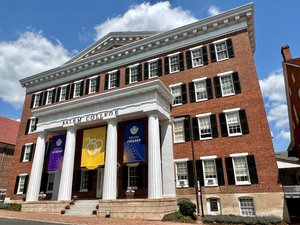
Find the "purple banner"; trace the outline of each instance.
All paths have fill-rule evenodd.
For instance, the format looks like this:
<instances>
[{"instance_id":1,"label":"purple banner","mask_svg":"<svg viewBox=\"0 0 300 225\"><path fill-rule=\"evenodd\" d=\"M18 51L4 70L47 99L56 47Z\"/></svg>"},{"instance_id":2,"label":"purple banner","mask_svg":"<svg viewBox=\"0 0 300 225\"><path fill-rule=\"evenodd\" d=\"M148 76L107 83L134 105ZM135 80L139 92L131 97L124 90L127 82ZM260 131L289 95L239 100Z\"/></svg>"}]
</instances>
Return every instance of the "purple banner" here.
<instances>
[{"instance_id":1,"label":"purple banner","mask_svg":"<svg viewBox=\"0 0 300 225\"><path fill-rule=\"evenodd\" d=\"M66 134L62 134L64 135L60 135L54 136L52 137L52 141L51 145L49 161L48 167L48 171L54 171L62 168L62 163L65 146L66 136Z\"/></svg>"}]
</instances>

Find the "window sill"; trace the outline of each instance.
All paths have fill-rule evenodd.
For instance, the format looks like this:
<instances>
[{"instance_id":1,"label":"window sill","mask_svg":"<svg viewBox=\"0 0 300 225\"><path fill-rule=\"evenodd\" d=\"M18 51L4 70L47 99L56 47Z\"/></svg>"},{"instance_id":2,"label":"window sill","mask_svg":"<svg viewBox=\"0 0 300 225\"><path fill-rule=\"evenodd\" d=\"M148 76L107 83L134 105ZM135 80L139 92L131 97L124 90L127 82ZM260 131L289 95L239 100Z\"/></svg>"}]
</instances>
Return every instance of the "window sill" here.
<instances>
[{"instance_id":1,"label":"window sill","mask_svg":"<svg viewBox=\"0 0 300 225\"><path fill-rule=\"evenodd\" d=\"M249 182L240 182L242 183L236 182L236 185L239 186L247 186L252 184Z\"/></svg>"},{"instance_id":2,"label":"window sill","mask_svg":"<svg viewBox=\"0 0 300 225\"><path fill-rule=\"evenodd\" d=\"M170 74L172 74L180 72L180 70L176 70L178 71L170 71Z\"/></svg>"},{"instance_id":3,"label":"window sill","mask_svg":"<svg viewBox=\"0 0 300 225\"><path fill-rule=\"evenodd\" d=\"M227 97L234 96L236 94L234 93L230 93L232 94L223 95L222 93L222 97Z\"/></svg>"},{"instance_id":4,"label":"window sill","mask_svg":"<svg viewBox=\"0 0 300 225\"><path fill-rule=\"evenodd\" d=\"M229 59L229 57L222 59L218 59L216 58L217 61L215 62L219 62L224 61Z\"/></svg>"},{"instance_id":5,"label":"window sill","mask_svg":"<svg viewBox=\"0 0 300 225\"><path fill-rule=\"evenodd\" d=\"M237 134L228 134L228 137L236 137L244 135L241 133L235 133Z\"/></svg>"},{"instance_id":6,"label":"window sill","mask_svg":"<svg viewBox=\"0 0 300 225\"><path fill-rule=\"evenodd\" d=\"M149 79L153 79L158 77L158 75L151 77L149 77Z\"/></svg>"},{"instance_id":7,"label":"window sill","mask_svg":"<svg viewBox=\"0 0 300 225\"><path fill-rule=\"evenodd\" d=\"M135 81L133 82L129 82L129 84L133 84L138 82L139 81Z\"/></svg>"},{"instance_id":8,"label":"window sill","mask_svg":"<svg viewBox=\"0 0 300 225\"><path fill-rule=\"evenodd\" d=\"M214 184L210 185L205 184L204 187L218 187L218 184Z\"/></svg>"},{"instance_id":9,"label":"window sill","mask_svg":"<svg viewBox=\"0 0 300 225\"><path fill-rule=\"evenodd\" d=\"M211 137L207 137L209 138L200 138L201 141L210 140L214 139Z\"/></svg>"},{"instance_id":10,"label":"window sill","mask_svg":"<svg viewBox=\"0 0 300 225\"><path fill-rule=\"evenodd\" d=\"M195 68L204 66L204 64L200 64L202 65L198 65L194 66L193 64L192 68Z\"/></svg>"},{"instance_id":11,"label":"window sill","mask_svg":"<svg viewBox=\"0 0 300 225\"><path fill-rule=\"evenodd\" d=\"M195 102L201 102L209 100L208 99L207 97L206 99L203 99L197 100L197 98Z\"/></svg>"},{"instance_id":12,"label":"window sill","mask_svg":"<svg viewBox=\"0 0 300 225\"><path fill-rule=\"evenodd\" d=\"M176 104L172 105L174 107L184 105L181 103Z\"/></svg>"},{"instance_id":13,"label":"window sill","mask_svg":"<svg viewBox=\"0 0 300 225\"><path fill-rule=\"evenodd\" d=\"M186 143L184 142L186 141L177 141L175 142L174 140L174 144Z\"/></svg>"}]
</instances>

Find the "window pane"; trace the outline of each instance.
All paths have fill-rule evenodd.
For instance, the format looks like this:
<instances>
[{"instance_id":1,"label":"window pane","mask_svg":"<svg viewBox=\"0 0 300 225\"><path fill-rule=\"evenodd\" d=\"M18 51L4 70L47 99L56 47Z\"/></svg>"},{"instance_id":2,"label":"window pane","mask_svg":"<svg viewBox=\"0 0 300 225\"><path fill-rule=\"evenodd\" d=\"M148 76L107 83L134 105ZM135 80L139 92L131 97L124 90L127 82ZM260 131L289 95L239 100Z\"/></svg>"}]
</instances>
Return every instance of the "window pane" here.
<instances>
[{"instance_id":1,"label":"window pane","mask_svg":"<svg viewBox=\"0 0 300 225\"><path fill-rule=\"evenodd\" d=\"M25 184L25 176L20 176L19 181L18 193L23 193Z\"/></svg>"},{"instance_id":2,"label":"window pane","mask_svg":"<svg viewBox=\"0 0 300 225\"><path fill-rule=\"evenodd\" d=\"M211 198L210 201L210 211L213 212L219 212L218 203L218 199L215 199Z\"/></svg>"},{"instance_id":3,"label":"window pane","mask_svg":"<svg viewBox=\"0 0 300 225\"><path fill-rule=\"evenodd\" d=\"M212 136L211 124L210 120L210 116L206 116L208 117L201 117L198 119L199 123L199 129L200 139L211 138Z\"/></svg>"},{"instance_id":4,"label":"window pane","mask_svg":"<svg viewBox=\"0 0 300 225\"><path fill-rule=\"evenodd\" d=\"M130 83L137 82L138 80L138 68L137 67L133 67L131 68L130 69Z\"/></svg>"},{"instance_id":5,"label":"window pane","mask_svg":"<svg viewBox=\"0 0 300 225\"><path fill-rule=\"evenodd\" d=\"M222 96L231 95L229 94L234 94L235 92L233 83L232 76L230 73L229 75L223 76L220 77L221 86L222 90Z\"/></svg>"},{"instance_id":6,"label":"window pane","mask_svg":"<svg viewBox=\"0 0 300 225\"><path fill-rule=\"evenodd\" d=\"M128 184L129 182L129 187L135 188L138 187L138 174L137 167L128 167L129 171L128 169L129 174L128 175L129 180Z\"/></svg>"},{"instance_id":7,"label":"window pane","mask_svg":"<svg viewBox=\"0 0 300 225\"><path fill-rule=\"evenodd\" d=\"M53 187L54 183L55 173L49 173L48 178L47 192L48 191L53 191Z\"/></svg>"},{"instance_id":8,"label":"window pane","mask_svg":"<svg viewBox=\"0 0 300 225\"><path fill-rule=\"evenodd\" d=\"M25 148L23 160L25 162L29 161L31 149L31 145L26 145Z\"/></svg>"},{"instance_id":9,"label":"window pane","mask_svg":"<svg viewBox=\"0 0 300 225\"><path fill-rule=\"evenodd\" d=\"M179 55L174 55L176 56L170 56L169 59L170 72L175 72L179 71Z\"/></svg>"},{"instance_id":10,"label":"window pane","mask_svg":"<svg viewBox=\"0 0 300 225\"><path fill-rule=\"evenodd\" d=\"M88 171L86 170L82 170L81 183L81 190L87 190L88 188Z\"/></svg>"},{"instance_id":11,"label":"window pane","mask_svg":"<svg viewBox=\"0 0 300 225\"><path fill-rule=\"evenodd\" d=\"M74 92L74 97L76 97L80 96L81 88L81 83L79 82L77 83L75 83Z\"/></svg>"},{"instance_id":12,"label":"window pane","mask_svg":"<svg viewBox=\"0 0 300 225\"><path fill-rule=\"evenodd\" d=\"M34 132L36 127L36 119L34 118L35 119L31 119L30 122L30 126L29 130L30 132Z\"/></svg>"},{"instance_id":13,"label":"window pane","mask_svg":"<svg viewBox=\"0 0 300 225\"><path fill-rule=\"evenodd\" d=\"M181 142L185 140L184 131L184 125L183 121L174 121L174 138L175 140L173 141L177 142Z\"/></svg>"},{"instance_id":14,"label":"window pane","mask_svg":"<svg viewBox=\"0 0 300 225\"><path fill-rule=\"evenodd\" d=\"M226 113L226 117L228 129L229 134L242 134L241 129L240 121L238 113L238 111L234 112L228 113Z\"/></svg>"},{"instance_id":15,"label":"window pane","mask_svg":"<svg viewBox=\"0 0 300 225\"><path fill-rule=\"evenodd\" d=\"M60 101L62 101L66 99L66 93L67 87L65 86L63 87L61 87Z\"/></svg>"},{"instance_id":16,"label":"window pane","mask_svg":"<svg viewBox=\"0 0 300 225\"><path fill-rule=\"evenodd\" d=\"M201 48L194 50L190 53L192 53L192 61L193 67L200 66L198 65L203 65L203 61L202 50Z\"/></svg>"},{"instance_id":17,"label":"window pane","mask_svg":"<svg viewBox=\"0 0 300 225\"><path fill-rule=\"evenodd\" d=\"M54 91L53 90L49 90L47 94L47 99L46 104L51 104L54 96L53 95Z\"/></svg>"},{"instance_id":18,"label":"window pane","mask_svg":"<svg viewBox=\"0 0 300 225\"><path fill-rule=\"evenodd\" d=\"M149 78L156 77L158 74L158 62L156 61L152 62L149 62Z\"/></svg>"},{"instance_id":19,"label":"window pane","mask_svg":"<svg viewBox=\"0 0 300 225\"><path fill-rule=\"evenodd\" d=\"M96 83L97 79L95 78L91 79L90 80L90 92L88 93L95 93L96 91Z\"/></svg>"},{"instance_id":20,"label":"window pane","mask_svg":"<svg viewBox=\"0 0 300 225\"><path fill-rule=\"evenodd\" d=\"M195 91L196 99L197 101L202 100L206 100L208 97L207 98L206 82L205 80L202 81L194 83Z\"/></svg>"},{"instance_id":21,"label":"window pane","mask_svg":"<svg viewBox=\"0 0 300 225\"><path fill-rule=\"evenodd\" d=\"M35 94L35 98L33 107L38 107L39 105L41 94Z\"/></svg>"},{"instance_id":22,"label":"window pane","mask_svg":"<svg viewBox=\"0 0 300 225\"><path fill-rule=\"evenodd\" d=\"M172 87L171 90L172 93L174 97L174 101L173 105L180 104L182 104L182 99L181 86L174 86L176 87Z\"/></svg>"},{"instance_id":23,"label":"window pane","mask_svg":"<svg viewBox=\"0 0 300 225\"><path fill-rule=\"evenodd\" d=\"M216 43L215 45L216 49L217 59L220 60L228 58L227 46L225 40L224 42Z\"/></svg>"},{"instance_id":24,"label":"window pane","mask_svg":"<svg viewBox=\"0 0 300 225\"><path fill-rule=\"evenodd\" d=\"M177 186L180 187L187 186L188 184L188 176L187 163L185 162L178 162L177 164L176 162L177 174Z\"/></svg>"},{"instance_id":25,"label":"window pane","mask_svg":"<svg viewBox=\"0 0 300 225\"><path fill-rule=\"evenodd\" d=\"M243 216L255 216L255 212L253 200L252 198L242 198L244 199L240 199L240 203L241 213Z\"/></svg>"},{"instance_id":26,"label":"window pane","mask_svg":"<svg viewBox=\"0 0 300 225\"><path fill-rule=\"evenodd\" d=\"M233 158L234 166L234 170L237 183L238 182L247 182L251 181L249 179L248 169L246 159L246 157L235 157Z\"/></svg>"},{"instance_id":27,"label":"window pane","mask_svg":"<svg viewBox=\"0 0 300 225\"><path fill-rule=\"evenodd\" d=\"M116 87L116 82L117 74L115 73L110 73L109 76L109 87L110 89Z\"/></svg>"}]
</instances>

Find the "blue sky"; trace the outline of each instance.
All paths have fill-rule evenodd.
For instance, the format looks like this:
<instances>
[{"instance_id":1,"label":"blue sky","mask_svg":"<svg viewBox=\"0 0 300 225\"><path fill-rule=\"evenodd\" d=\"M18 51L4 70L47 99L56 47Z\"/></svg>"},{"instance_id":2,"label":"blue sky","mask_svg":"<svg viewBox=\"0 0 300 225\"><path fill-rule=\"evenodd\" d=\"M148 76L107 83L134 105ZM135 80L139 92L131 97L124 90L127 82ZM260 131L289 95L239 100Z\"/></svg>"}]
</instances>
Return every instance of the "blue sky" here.
<instances>
[{"instance_id":1,"label":"blue sky","mask_svg":"<svg viewBox=\"0 0 300 225\"><path fill-rule=\"evenodd\" d=\"M235 1L207 0L174 0L162 2L158 1L121 0L90 0L86 1L78 0L54 0L48 1L32 0L28 1L18 0L1 1L0 17L0 115L15 119L21 118L25 90L20 85L18 80L22 78L60 65L75 54L79 52L110 31L125 30L166 30L189 23L194 20L204 18L250 2L245 0ZM289 129L281 65L282 59L280 52L281 46L287 44L291 47L293 57L300 57L300 29L298 28L300 1L296 0L284 1L277 1L265 0L263 1L254 1L254 8L256 47L255 58L258 75L263 93L265 105L270 126L273 136L274 147L276 151L285 150L289 143Z\"/></svg>"}]
</instances>

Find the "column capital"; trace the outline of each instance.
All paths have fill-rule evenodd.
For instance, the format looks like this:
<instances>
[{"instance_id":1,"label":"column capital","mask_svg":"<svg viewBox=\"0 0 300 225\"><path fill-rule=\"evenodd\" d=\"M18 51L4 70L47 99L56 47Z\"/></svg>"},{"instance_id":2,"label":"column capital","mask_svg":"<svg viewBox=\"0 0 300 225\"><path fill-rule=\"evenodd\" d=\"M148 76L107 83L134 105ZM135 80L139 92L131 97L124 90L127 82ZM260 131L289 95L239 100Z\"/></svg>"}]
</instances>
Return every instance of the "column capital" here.
<instances>
[{"instance_id":1,"label":"column capital","mask_svg":"<svg viewBox=\"0 0 300 225\"><path fill-rule=\"evenodd\" d=\"M159 112L156 110L152 110L154 111L148 111L147 113L148 117L153 116L154 118L158 118Z\"/></svg>"},{"instance_id":2,"label":"column capital","mask_svg":"<svg viewBox=\"0 0 300 225\"><path fill-rule=\"evenodd\" d=\"M47 134L48 133L44 130L39 130L34 133L36 133L38 137L43 138L45 138Z\"/></svg>"},{"instance_id":3,"label":"column capital","mask_svg":"<svg viewBox=\"0 0 300 225\"><path fill-rule=\"evenodd\" d=\"M118 123L118 119L115 117L113 118L109 118L105 120L108 124L116 125Z\"/></svg>"},{"instance_id":4,"label":"column capital","mask_svg":"<svg viewBox=\"0 0 300 225\"><path fill-rule=\"evenodd\" d=\"M73 132L76 132L77 128L77 126L73 125L67 125L63 127L67 129L67 131Z\"/></svg>"}]
</instances>

